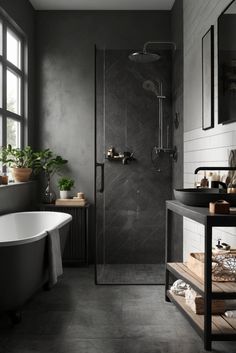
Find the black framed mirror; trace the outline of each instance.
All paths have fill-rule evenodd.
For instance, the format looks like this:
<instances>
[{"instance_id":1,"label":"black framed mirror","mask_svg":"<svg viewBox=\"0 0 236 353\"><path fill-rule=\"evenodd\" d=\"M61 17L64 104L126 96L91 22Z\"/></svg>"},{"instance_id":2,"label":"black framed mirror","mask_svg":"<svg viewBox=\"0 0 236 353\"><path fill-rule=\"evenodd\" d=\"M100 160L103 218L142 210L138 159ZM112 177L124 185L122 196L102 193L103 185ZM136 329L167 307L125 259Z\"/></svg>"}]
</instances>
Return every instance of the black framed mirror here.
<instances>
[{"instance_id":1,"label":"black framed mirror","mask_svg":"<svg viewBox=\"0 0 236 353\"><path fill-rule=\"evenodd\" d=\"M211 26L202 39L202 130L206 130L214 127L214 26Z\"/></svg>"},{"instance_id":2,"label":"black framed mirror","mask_svg":"<svg viewBox=\"0 0 236 353\"><path fill-rule=\"evenodd\" d=\"M224 124L230 123L236 121L236 0L233 0L229 5L219 17L218 20L218 124Z\"/></svg>"}]
</instances>

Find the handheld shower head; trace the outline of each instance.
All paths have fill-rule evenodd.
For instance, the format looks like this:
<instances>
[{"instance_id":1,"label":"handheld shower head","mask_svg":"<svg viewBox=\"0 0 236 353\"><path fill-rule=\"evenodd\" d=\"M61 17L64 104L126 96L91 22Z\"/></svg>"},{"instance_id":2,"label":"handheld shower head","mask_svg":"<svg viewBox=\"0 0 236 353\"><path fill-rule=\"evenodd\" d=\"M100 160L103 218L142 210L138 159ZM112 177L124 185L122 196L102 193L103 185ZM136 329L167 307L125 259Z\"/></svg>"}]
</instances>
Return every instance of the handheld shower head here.
<instances>
[{"instance_id":1,"label":"handheld shower head","mask_svg":"<svg viewBox=\"0 0 236 353\"><path fill-rule=\"evenodd\" d=\"M158 95L158 91L156 86L153 81L149 80L147 80L143 82L143 85L142 85L145 90L153 92L157 97Z\"/></svg>"}]
</instances>

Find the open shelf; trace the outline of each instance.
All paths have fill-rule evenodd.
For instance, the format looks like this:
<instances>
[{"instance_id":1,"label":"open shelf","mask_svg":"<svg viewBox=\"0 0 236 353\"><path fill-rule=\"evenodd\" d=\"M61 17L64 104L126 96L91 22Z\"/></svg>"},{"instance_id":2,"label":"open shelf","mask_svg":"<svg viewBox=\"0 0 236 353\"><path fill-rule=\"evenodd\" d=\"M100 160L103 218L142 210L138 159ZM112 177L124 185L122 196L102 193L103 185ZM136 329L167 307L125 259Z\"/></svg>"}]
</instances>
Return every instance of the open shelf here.
<instances>
[{"instance_id":1,"label":"open shelf","mask_svg":"<svg viewBox=\"0 0 236 353\"><path fill-rule=\"evenodd\" d=\"M179 201L166 201L166 254L165 258L166 266L166 276L165 287L166 299L173 302L185 316L201 336L204 342L204 347L207 351L212 350L212 341L236 340L236 320L227 318L223 315L211 315L211 310L207 306L205 315L196 315L191 309L187 307L184 298L174 296L169 292L170 280L170 274L182 279L189 284L195 290L210 304L214 298L219 300L230 299L236 299L236 282L212 282L211 278L212 274L212 236L214 227L236 227L236 214L210 214L208 207L194 207L181 204ZM190 271L184 263L178 263L172 262L174 258L172 242L174 238L173 233L173 214L188 218L201 224L204 226L204 251L205 255L204 260L205 272L206 278L203 280ZM212 287L210 291L210 284Z\"/></svg>"},{"instance_id":2,"label":"open shelf","mask_svg":"<svg viewBox=\"0 0 236 353\"><path fill-rule=\"evenodd\" d=\"M167 269L178 278L180 278L187 282L195 290L201 295L204 296L204 283L202 279L196 275L191 271L188 268L185 263L168 263L167 265ZM212 298L217 299L236 299L236 282L212 282Z\"/></svg>"},{"instance_id":3,"label":"open shelf","mask_svg":"<svg viewBox=\"0 0 236 353\"><path fill-rule=\"evenodd\" d=\"M223 315L212 315L212 337L216 340L226 339L229 340L234 340L236 337L236 320L234 319L227 318ZM178 296L173 294L172 292L168 291L167 294L168 298L175 304L191 323L202 337L204 333L204 315L198 315L193 312L190 307L186 305L184 297Z\"/></svg>"}]
</instances>

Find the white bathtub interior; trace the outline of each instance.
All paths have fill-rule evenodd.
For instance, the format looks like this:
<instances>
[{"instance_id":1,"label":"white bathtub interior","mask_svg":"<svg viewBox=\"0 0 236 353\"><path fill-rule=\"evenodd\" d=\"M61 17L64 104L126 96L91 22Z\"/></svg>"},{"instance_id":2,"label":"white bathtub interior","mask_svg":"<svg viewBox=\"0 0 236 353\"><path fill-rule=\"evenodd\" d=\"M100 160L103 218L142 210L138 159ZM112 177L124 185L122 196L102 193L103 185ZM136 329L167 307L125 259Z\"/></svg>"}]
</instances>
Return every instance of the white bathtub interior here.
<instances>
[{"instance_id":1,"label":"white bathtub interior","mask_svg":"<svg viewBox=\"0 0 236 353\"><path fill-rule=\"evenodd\" d=\"M0 216L0 246L12 245L16 245L18 243L26 243L40 239L46 235L46 231L48 231L54 228L59 228L71 221L72 217L70 214L55 212L37 211L39 212L23 212L7 214L7 215Z\"/></svg>"}]
</instances>

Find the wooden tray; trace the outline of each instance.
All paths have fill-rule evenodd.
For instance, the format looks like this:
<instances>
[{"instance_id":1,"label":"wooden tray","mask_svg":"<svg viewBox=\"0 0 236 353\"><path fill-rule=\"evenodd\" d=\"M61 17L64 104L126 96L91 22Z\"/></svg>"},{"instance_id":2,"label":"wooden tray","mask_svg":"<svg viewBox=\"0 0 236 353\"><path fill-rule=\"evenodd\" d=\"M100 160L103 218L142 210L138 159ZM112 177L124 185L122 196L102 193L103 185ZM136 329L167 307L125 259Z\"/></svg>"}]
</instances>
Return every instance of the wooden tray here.
<instances>
[{"instance_id":1,"label":"wooden tray","mask_svg":"<svg viewBox=\"0 0 236 353\"><path fill-rule=\"evenodd\" d=\"M87 201L84 199L79 200L77 199L57 199L55 203L56 205L73 206L80 206L82 207L86 205Z\"/></svg>"}]
</instances>

